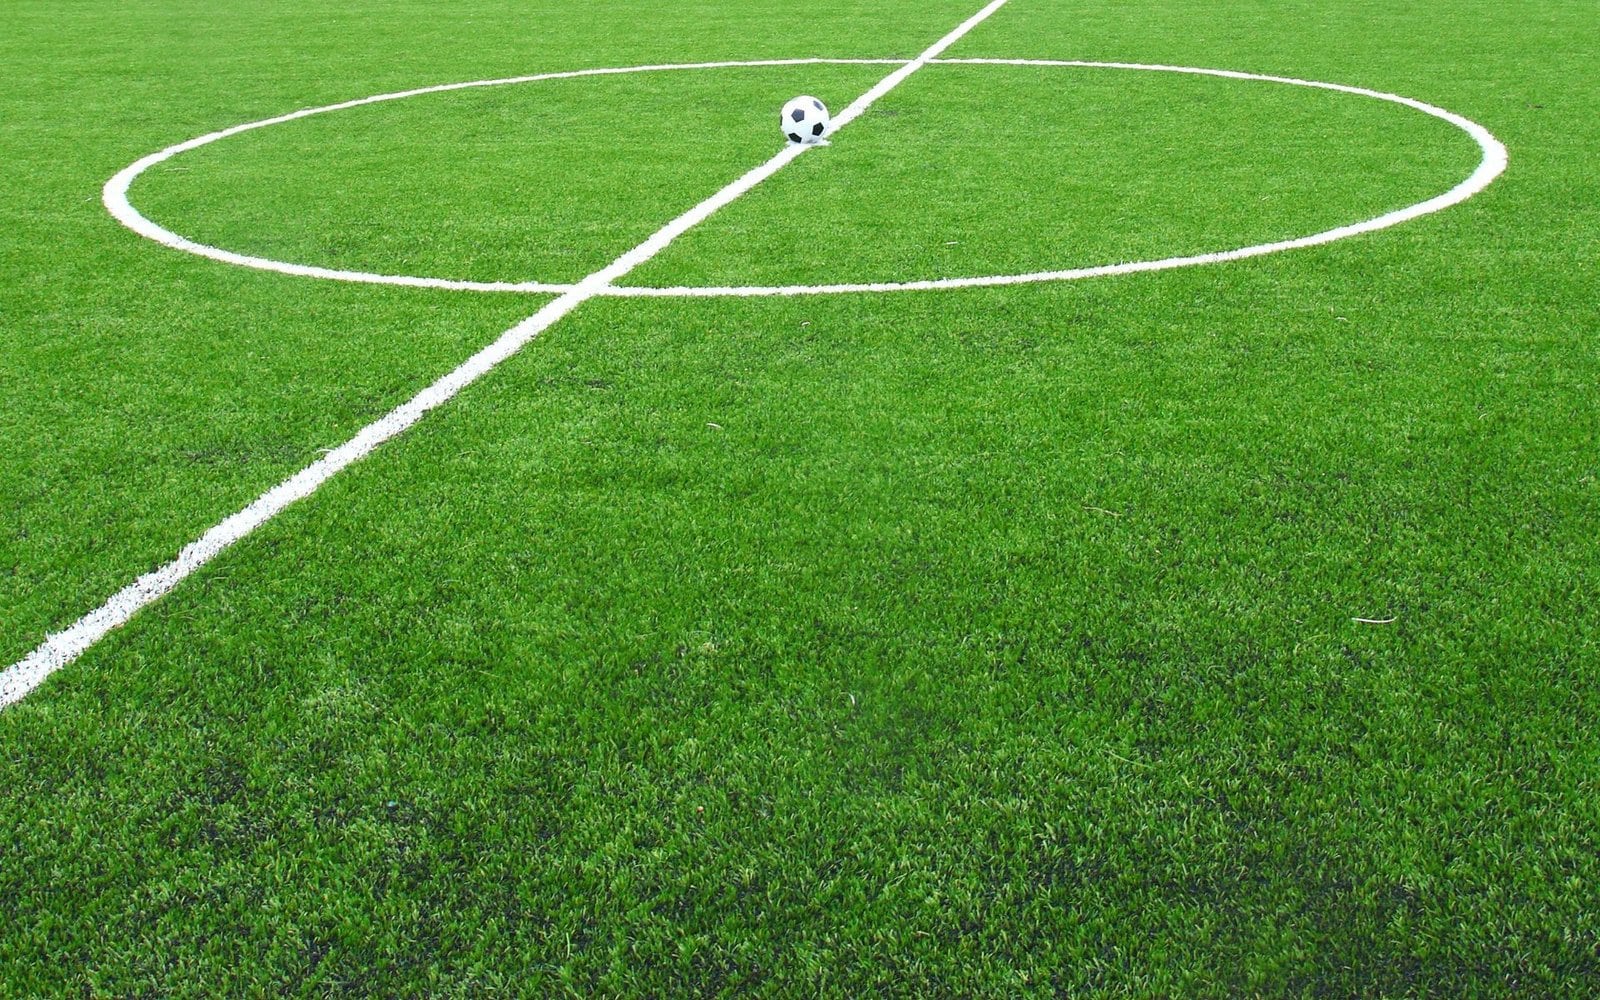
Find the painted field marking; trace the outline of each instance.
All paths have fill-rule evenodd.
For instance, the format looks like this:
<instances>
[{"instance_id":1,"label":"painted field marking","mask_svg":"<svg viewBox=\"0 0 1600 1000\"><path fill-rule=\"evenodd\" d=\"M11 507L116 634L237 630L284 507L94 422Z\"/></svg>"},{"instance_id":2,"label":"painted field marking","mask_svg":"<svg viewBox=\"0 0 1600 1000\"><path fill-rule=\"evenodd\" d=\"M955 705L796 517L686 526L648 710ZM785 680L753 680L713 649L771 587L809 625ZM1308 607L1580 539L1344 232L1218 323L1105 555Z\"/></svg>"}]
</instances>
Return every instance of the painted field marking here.
<instances>
[{"instance_id":1,"label":"painted field marking","mask_svg":"<svg viewBox=\"0 0 1600 1000\"><path fill-rule=\"evenodd\" d=\"M173 561L142 576L63 631L50 636L23 659L0 672L0 710L24 698L53 673L74 661L106 634L292 504L312 494L336 474L417 423L421 418L512 356L550 326L667 247L674 240L814 147L788 144L780 152L667 224L649 238L570 288L436 382L357 433L353 438L265 493L185 547ZM1008 0L994 0L857 99L835 121L835 130L843 127L1006 4Z\"/></svg>"},{"instance_id":2,"label":"painted field marking","mask_svg":"<svg viewBox=\"0 0 1600 1000\"><path fill-rule=\"evenodd\" d=\"M1341 84L1229 70L1140 63L995 58L945 59L920 57L915 60L810 59L674 64L584 70L444 85L382 95L297 112L212 133L149 155L115 175L105 186L104 202L111 214L134 231L170 247L228 263L294 275L346 281L483 292L568 293L577 286L542 282L482 282L422 276L388 275L325 268L245 255L191 241L149 220L128 201L128 188L144 170L184 152L244 132L319 114L432 93L580 77L666 71L823 64L895 65L901 67L835 118L835 128L842 127L912 73L926 65L958 65L1081 68L1174 73L1286 85L1343 93L1396 104L1447 122L1474 139L1483 154L1472 174L1444 193L1373 218L1302 237L1201 254L1031 273L889 282L764 286L686 286L664 287L607 285L596 294L615 297L741 297L917 291L1068 281L1222 263L1326 244L1399 225L1463 202L1485 189L1507 168L1508 151L1485 127L1446 109L1395 94Z\"/></svg>"},{"instance_id":3,"label":"painted field marking","mask_svg":"<svg viewBox=\"0 0 1600 1000\"><path fill-rule=\"evenodd\" d=\"M164 246L229 264L290 275L342 281L464 291L565 294L577 288L575 284L534 281L516 282L486 282L419 276L393 275L320 267L243 254L191 240L164 227L142 214L129 200L129 188L137 178L151 168L181 154L239 134L323 114L438 93L566 79L657 72L816 65L907 65L909 61L898 59L805 59L706 62L576 70L438 85L378 95L294 112L227 128L179 143L144 157L115 174L104 187L101 198L109 213L127 228Z\"/></svg>"},{"instance_id":4,"label":"painted field marking","mask_svg":"<svg viewBox=\"0 0 1600 1000\"><path fill-rule=\"evenodd\" d=\"M1210 253L1033 273L893 282L774 286L680 287L613 287L604 294L627 297L741 297L917 291L1068 281L1223 263L1322 245L1403 224L1463 202L1487 188L1508 166L1508 150L1492 133L1476 122L1437 106L1395 94L1341 84L1227 70L1150 64L1053 60L976 58L932 60L934 65L968 65L1097 68L1186 74L1305 87L1361 96L1407 107L1451 124L1473 138L1483 154L1472 174L1444 193L1370 219L1295 238Z\"/></svg>"}]
</instances>

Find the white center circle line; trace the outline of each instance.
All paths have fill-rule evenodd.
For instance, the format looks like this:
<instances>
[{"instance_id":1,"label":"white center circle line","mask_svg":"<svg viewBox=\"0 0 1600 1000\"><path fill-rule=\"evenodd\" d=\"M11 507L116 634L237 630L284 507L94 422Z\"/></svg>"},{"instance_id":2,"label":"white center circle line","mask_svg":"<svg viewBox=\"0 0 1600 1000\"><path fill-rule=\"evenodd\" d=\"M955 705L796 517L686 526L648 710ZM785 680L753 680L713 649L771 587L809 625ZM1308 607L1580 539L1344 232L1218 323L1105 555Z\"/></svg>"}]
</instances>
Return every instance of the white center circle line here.
<instances>
[{"instance_id":1,"label":"white center circle line","mask_svg":"<svg viewBox=\"0 0 1600 1000\"><path fill-rule=\"evenodd\" d=\"M590 69L439 85L385 94L305 110L225 129L172 146L136 161L106 183L102 197L109 212L130 229L163 245L226 263L291 275L352 282L466 291L563 294L576 288L575 284L535 281L476 281L438 277L370 273L273 260L198 243L153 222L132 205L127 194L132 183L146 170L175 156L234 135L321 114L429 94L573 78L654 72L817 65L895 65L905 73L913 64L1082 68L1183 74L1302 87L1352 95L1399 105L1447 122L1472 138L1483 154L1472 174L1444 193L1379 216L1304 236L1208 253L1018 274L941 278L906 281L763 286L607 286L596 294L611 297L750 297L938 290L1076 280L1222 263L1326 244L1399 225L1463 202L1485 189L1507 168L1508 151L1485 127L1446 109L1392 93L1341 84L1230 70L1157 64L1071 60L981 58L911 60L810 58L806 59L730 61Z\"/></svg>"}]
</instances>

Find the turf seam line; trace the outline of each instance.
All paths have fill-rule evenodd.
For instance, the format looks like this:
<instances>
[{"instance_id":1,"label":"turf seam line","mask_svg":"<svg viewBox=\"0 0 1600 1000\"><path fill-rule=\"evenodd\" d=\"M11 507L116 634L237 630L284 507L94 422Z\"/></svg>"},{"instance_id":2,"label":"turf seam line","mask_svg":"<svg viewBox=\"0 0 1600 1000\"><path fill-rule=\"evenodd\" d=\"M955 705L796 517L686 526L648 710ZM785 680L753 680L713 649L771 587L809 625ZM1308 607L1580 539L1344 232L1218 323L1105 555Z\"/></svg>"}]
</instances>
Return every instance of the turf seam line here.
<instances>
[{"instance_id":1,"label":"turf seam line","mask_svg":"<svg viewBox=\"0 0 1600 1000\"><path fill-rule=\"evenodd\" d=\"M0 710L24 698L53 673L74 661L101 638L296 501L311 495L334 475L417 423L428 413L520 351L531 340L617 280L664 250L672 241L815 146L792 144L673 220L637 246L583 280L510 329L459 366L304 469L278 484L183 548L176 559L134 581L66 629L49 636L26 657L0 673ZM1010 0L994 0L862 95L835 118L835 131L844 127L915 72L958 41Z\"/></svg>"}]
</instances>

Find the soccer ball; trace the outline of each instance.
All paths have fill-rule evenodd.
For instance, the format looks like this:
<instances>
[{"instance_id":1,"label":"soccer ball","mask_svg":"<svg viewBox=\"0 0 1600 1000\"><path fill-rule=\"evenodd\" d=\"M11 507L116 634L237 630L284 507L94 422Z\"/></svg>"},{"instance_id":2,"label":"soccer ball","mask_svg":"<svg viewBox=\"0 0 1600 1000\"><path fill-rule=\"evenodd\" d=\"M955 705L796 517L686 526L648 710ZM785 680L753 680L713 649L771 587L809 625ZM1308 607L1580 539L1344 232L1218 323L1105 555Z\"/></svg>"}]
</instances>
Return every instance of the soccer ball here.
<instances>
[{"instance_id":1,"label":"soccer ball","mask_svg":"<svg viewBox=\"0 0 1600 1000\"><path fill-rule=\"evenodd\" d=\"M819 142L826 134L830 120L829 112L823 102L812 96L799 96L784 104L780 118L781 130L790 142L796 144L807 144Z\"/></svg>"}]
</instances>

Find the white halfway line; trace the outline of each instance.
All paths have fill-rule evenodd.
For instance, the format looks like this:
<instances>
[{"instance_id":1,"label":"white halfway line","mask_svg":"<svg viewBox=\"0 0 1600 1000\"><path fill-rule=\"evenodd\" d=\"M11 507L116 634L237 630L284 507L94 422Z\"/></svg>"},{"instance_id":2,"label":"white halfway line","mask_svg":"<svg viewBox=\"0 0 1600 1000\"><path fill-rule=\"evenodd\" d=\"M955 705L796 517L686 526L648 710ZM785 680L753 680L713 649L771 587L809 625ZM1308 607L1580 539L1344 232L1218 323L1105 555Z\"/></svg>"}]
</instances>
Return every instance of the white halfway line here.
<instances>
[{"instance_id":1,"label":"white halfway line","mask_svg":"<svg viewBox=\"0 0 1600 1000\"><path fill-rule=\"evenodd\" d=\"M298 500L308 497L336 474L417 423L422 417L498 366L563 317L666 248L671 242L777 172L812 147L788 144L779 153L662 227L645 241L572 287L411 399L360 430L353 438L270 490L187 545L172 562L142 576L63 631L51 635L30 654L0 673L0 710L24 698L54 672L71 663L113 629L125 624L133 615ZM846 125L1002 7L1009 0L995 0L855 100L834 119L835 130Z\"/></svg>"}]
</instances>

